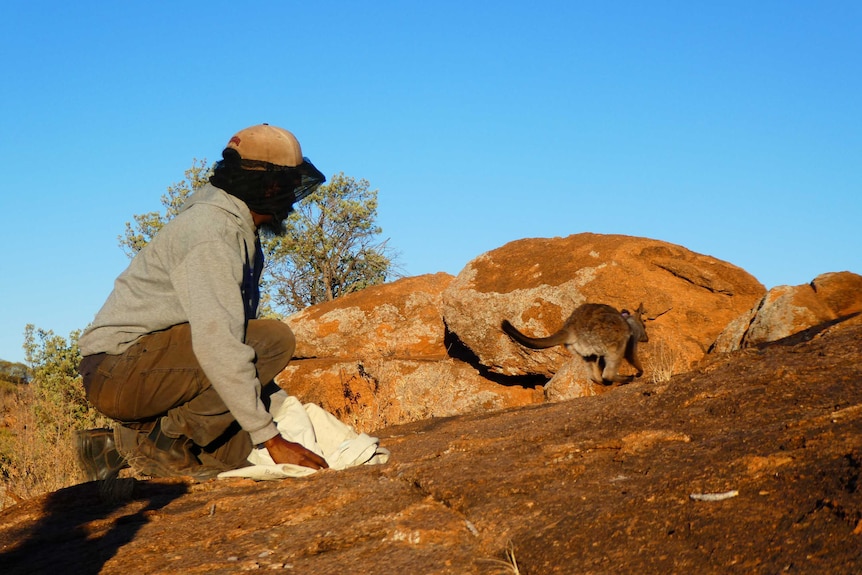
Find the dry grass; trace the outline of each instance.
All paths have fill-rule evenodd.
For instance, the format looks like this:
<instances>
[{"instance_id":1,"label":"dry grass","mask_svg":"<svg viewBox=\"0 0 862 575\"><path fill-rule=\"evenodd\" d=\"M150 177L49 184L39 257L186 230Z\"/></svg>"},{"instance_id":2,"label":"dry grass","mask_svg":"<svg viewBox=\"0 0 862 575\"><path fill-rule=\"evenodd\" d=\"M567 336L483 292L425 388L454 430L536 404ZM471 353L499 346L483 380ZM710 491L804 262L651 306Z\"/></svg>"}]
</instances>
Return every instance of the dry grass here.
<instances>
[{"instance_id":1,"label":"dry grass","mask_svg":"<svg viewBox=\"0 0 862 575\"><path fill-rule=\"evenodd\" d=\"M34 410L36 400L30 385L17 385L12 389L4 385L0 397L0 483L0 509L31 498L79 483L84 479L77 465L72 435L75 426L71 414L51 413L52 417L67 421L68 425L59 425L53 433L39 426Z\"/></svg>"},{"instance_id":2,"label":"dry grass","mask_svg":"<svg viewBox=\"0 0 862 575\"><path fill-rule=\"evenodd\" d=\"M682 364L681 355L677 349L670 347L664 340L659 340L652 349L646 369L650 376L652 383L662 383L667 381L682 368Z\"/></svg>"},{"instance_id":3,"label":"dry grass","mask_svg":"<svg viewBox=\"0 0 862 575\"><path fill-rule=\"evenodd\" d=\"M527 575L522 572L517 562L513 543L509 540L505 554L505 559L488 559L487 561L495 565L496 566L495 573L510 575Z\"/></svg>"}]
</instances>

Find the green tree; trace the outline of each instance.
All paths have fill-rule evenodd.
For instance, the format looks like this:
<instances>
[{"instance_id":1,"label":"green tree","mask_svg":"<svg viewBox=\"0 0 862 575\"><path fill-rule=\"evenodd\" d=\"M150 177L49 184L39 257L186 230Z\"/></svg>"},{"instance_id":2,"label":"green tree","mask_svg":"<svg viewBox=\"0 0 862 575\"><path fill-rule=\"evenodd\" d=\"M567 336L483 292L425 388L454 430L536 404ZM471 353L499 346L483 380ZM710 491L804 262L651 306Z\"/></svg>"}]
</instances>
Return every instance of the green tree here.
<instances>
[{"instance_id":1,"label":"green tree","mask_svg":"<svg viewBox=\"0 0 862 575\"><path fill-rule=\"evenodd\" d=\"M289 312L336 298L372 285L377 285L396 275L394 258L387 246L387 241L378 239L382 230L375 222L377 211L377 190L370 191L368 180L358 180L340 173L296 206L286 222L287 233L283 236L269 238L266 245L274 304Z\"/></svg>"},{"instance_id":2,"label":"green tree","mask_svg":"<svg viewBox=\"0 0 862 575\"><path fill-rule=\"evenodd\" d=\"M73 331L68 340L49 331L38 329L30 324L25 327L25 358L32 374L31 385L37 398L33 406L40 428L45 434L47 439L67 433L71 427L80 428L90 427L105 421L87 400L78 369L81 359L77 341L81 331Z\"/></svg>"},{"instance_id":3,"label":"green tree","mask_svg":"<svg viewBox=\"0 0 862 575\"><path fill-rule=\"evenodd\" d=\"M167 193L160 198L166 213L154 212L133 216L135 226L130 222L126 222L124 235L118 236L119 244L130 258L143 248L155 235L164 224L177 215L188 197L206 183L212 173L212 168L206 164L206 160L193 159L191 168L185 171L185 178L167 188Z\"/></svg>"},{"instance_id":4,"label":"green tree","mask_svg":"<svg viewBox=\"0 0 862 575\"><path fill-rule=\"evenodd\" d=\"M277 316L271 305L279 311L288 313L347 294L398 276L395 259L385 240L380 240L381 228L375 224L377 212L377 190L369 191L369 181L355 179L339 172L332 180L298 203L285 223L287 233L283 236L264 235L261 243L267 259L262 282L261 316ZM119 237L120 246L131 257L146 245L164 224L177 215L188 196L207 182L213 170L206 163L194 160L191 168L185 172L185 179L169 187L161 202L165 209L165 213L155 212L133 216L134 224L127 221L125 235Z\"/></svg>"},{"instance_id":5,"label":"green tree","mask_svg":"<svg viewBox=\"0 0 862 575\"><path fill-rule=\"evenodd\" d=\"M73 436L75 430L110 425L110 420L100 414L88 403L81 379L77 372L81 358L77 343L79 331L72 332L68 340L28 324L25 330L25 352L30 378L29 385L17 385L12 393L3 393L3 406L12 414L11 423L0 435L0 481L4 490L20 499L25 499L80 482L81 474L76 463Z\"/></svg>"}]
</instances>

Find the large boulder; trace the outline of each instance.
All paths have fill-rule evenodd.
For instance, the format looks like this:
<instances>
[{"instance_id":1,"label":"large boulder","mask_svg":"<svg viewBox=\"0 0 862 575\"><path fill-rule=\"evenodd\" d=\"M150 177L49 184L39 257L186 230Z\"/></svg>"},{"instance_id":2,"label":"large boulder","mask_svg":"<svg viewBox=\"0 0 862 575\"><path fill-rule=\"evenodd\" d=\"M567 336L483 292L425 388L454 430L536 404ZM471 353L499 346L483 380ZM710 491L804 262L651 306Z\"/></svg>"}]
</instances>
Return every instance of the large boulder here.
<instances>
[{"instance_id":1,"label":"large boulder","mask_svg":"<svg viewBox=\"0 0 862 575\"><path fill-rule=\"evenodd\" d=\"M441 294L453 279L451 275L439 273L401 279L391 283L371 287L335 300L307 308L285 319L297 337L296 357L275 380L281 387L305 403L315 403L361 431L369 431L389 425L424 419L524 405L543 401L541 391L518 385L501 385L488 379L476 367L452 357L447 353L449 344L441 312Z\"/></svg>"},{"instance_id":2,"label":"large boulder","mask_svg":"<svg viewBox=\"0 0 862 575\"><path fill-rule=\"evenodd\" d=\"M729 323L716 339L711 352L723 353L776 341L809 330L849 321L848 325L862 322L862 276L848 271L820 274L811 283L794 286L778 286L770 290L751 308Z\"/></svg>"},{"instance_id":3,"label":"large boulder","mask_svg":"<svg viewBox=\"0 0 862 575\"><path fill-rule=\"evenodd\" d=\"M441 294L453 279L452 275L441 273L405 278L390 283L370 287L337 299L306 308L288 317L286 321L295 333L297 342L295 358L361 358L365 357L430 358L446 358L445 328L439 308Z\"/></svg>"},{"instance_id":4,"label":"large boulder","mask_svg":"<svg viewBox=\"0 0 862 575\"><path fill-rule=\"evenodd\" d=\"M862 312L862 276L848 271L825 273L816 277L810 284L820 300L838 317L845 317Z\"/></svg>"},{"instance_id":5,"label":"large boulder","mask_svg":"<svg viewBox=\"0 0 862 575\"><path fill-rule=\"evenodd\" d=\"M652 320L646 324L650 342L640 346L647 379L659 375L664 379L687 370L702 358L723 328L762 297L766 288L750 274L731 264L663 241L629 236L585 233L565 237L525 239L512 242L473 259L443 292L443 314L447 327L476 358L477 362L492 372L512 376L542 375L550 378L573 358L563 346L542 350L529 350L511 341L500 329L501 319L508 319L526 335L545 336L557 330L580 303L593 302L633 310L642 302ZM578 390L570 395L594 394L598 391L586 383L586 372L576 364L569 369L575 373L572 383Z\"/></svg>"}]
</instances>

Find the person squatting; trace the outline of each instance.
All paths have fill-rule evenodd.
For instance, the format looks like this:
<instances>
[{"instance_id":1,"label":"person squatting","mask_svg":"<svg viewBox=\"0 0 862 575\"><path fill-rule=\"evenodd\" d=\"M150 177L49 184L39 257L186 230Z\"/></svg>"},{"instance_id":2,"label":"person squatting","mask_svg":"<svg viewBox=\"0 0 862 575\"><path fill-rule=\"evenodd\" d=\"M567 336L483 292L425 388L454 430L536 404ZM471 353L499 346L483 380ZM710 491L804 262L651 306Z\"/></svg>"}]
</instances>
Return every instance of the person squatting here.
<instances>
[{"instance_id":1,"label":"person squatting","mask_svg":"<svg viewBox=\"0 0 862 575\"><path fill-rule=\"evenodd\" d=\"M257 318L263 260L259 232L284 233L284 223L295 203L307 196L326 179L302 153L299 142L290 131L263 123L237 132L227 143L208 183L193 193L177 215L164 225L115 281L112 292L78 341L83 358L79 367L87 397L97 410L117 423L114 428L79 431L76 437L79 462L90 480L110 478L128 465L141 474L156 477L189 476L201 480L248 465L247 458L254 446L264 447L275 463L288 463L316 469L328 467L323 457L280 436L269 410L269 397L279 389L272 379L289 363L295 348L294 334L284 322Z\"/></svg>"}]
</instances>

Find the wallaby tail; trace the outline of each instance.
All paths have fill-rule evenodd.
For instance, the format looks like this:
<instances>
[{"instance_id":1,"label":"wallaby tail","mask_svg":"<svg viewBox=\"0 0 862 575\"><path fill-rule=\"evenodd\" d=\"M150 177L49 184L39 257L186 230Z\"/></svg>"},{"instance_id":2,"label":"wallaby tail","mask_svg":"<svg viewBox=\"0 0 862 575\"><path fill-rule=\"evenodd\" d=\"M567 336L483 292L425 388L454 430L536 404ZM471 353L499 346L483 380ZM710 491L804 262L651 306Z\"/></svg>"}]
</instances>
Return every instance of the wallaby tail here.
<instances>
[{"instance_id":1,"label":"wallaby tail","mask_svg":"<svg viewBox=\"0 0 862 575\"><path fill-rule=\"evenodd\" d=\"M543 349L567 343L568 337L567 333L563 329L547 337L537 338L528 337L516 329L509 321L504 319L501 324L501 329L514 340L524 346L534 349Z\"/></svg>"}]
</instances>

